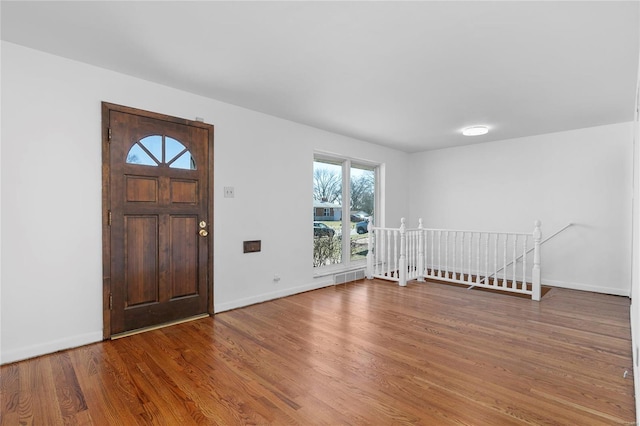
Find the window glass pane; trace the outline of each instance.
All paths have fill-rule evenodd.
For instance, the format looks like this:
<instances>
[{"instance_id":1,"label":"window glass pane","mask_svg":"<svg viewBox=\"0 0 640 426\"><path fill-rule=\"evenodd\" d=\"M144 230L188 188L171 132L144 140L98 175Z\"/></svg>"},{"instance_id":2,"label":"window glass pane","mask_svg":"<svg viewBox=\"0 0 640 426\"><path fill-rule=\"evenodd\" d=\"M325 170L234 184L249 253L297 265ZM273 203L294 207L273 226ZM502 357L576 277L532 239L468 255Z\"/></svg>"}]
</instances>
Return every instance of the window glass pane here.
<instances>
[{"instance_id":1,"label":"window glass pane","mask_svg":"<svg viewBox=\"0 0 640 426\"><path fill-rule=\"evenodd\" d=\"M343 178L341 165L326 161L316 160L314 164L313 178L314 186L313 196L314 202L313 210L314 238L314 246L313 265L317 267L342 263L342 220L343 216L342 197L342 186Z\"/></svg>"},{"instance_id":2,"label":"window glass pane","mask_svg":"<svg viewBox=\"0 0 640 426\"><path fill-rule=\"evenodd\" d=\"M196 170L196 166L195 161L188 150L179 157L168 166L172 168L191 170Z\"/></svg>"},{"instance_id":3,"label":"window glass pane","mask_svg":"<svg viewBox=\"0 0 640 426\"><path fill-rule=\"evenodd\" d=\"M170 137L166 136L165 139L165 163L169 163L179 154L183 152L187 148L183 144L176 140ZM177 167L180 168L186 168L184 167Z\"/></svg>"},{"instance_id":4,"label":"window glass pane","mask_svg":"<svg viewBox=\"0 0 640 426\"><path fill-rule=\"evenodd\" d=\"M138 142L143 145L146 149L150 151L153 156L158 160L158 164L163 162L162 151L162 136L158 135L154 135L143 138Z\"/></svg>"},{"instance_id":5,"label":"window glass pane","mask_svg":"<svg viewBox=\"0 0 640 426\"><path fill-rule=\"evenodd\" d=\"M134 164L152 166L157 166L158 162L150 157L141 147L137 142L129 151L127 155L126 162L130 164Z\"/></svg>"},{"instance_id":6,"label":"window glass pane","mask_svg":"<svg viewBox=\"0 0 640 426\"><path fill-rule=\"evenodd\" d=\"M351 232L351 260L356 260L365 258L367 253L368 245L367 239L368 235L367 224L367 218L373 222L375 201L375 169L363 166L352 165L350 171L350 219L352 223Z\"/></svg>"}]
</instances>

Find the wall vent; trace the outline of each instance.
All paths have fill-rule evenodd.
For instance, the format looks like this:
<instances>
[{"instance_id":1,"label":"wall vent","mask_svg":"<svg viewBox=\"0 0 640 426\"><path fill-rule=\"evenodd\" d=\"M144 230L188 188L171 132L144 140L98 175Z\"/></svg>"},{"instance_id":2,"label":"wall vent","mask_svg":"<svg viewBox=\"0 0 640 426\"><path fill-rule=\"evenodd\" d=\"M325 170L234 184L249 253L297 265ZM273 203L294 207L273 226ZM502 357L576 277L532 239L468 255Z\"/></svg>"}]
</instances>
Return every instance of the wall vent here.
<instances>
[{"instance_id":1,"label":"wall vent","mask_svg":"<svg viewBox=\"0 0 640 426\"><path fill-rule=\"evenodd\" d=\"M334 275L334 285L347 283L365 278L365 269L360 269L351 271L341 273Z\"/></svg>"}]
</instances>

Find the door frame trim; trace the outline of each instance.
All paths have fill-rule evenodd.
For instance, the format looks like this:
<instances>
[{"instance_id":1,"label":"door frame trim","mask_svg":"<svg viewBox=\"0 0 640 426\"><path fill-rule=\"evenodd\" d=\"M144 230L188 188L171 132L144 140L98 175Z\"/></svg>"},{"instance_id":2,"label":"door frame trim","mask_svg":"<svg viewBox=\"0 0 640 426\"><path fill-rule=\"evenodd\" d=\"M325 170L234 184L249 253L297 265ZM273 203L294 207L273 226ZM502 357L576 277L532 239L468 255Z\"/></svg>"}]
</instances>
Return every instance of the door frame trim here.
<instances>
[{"instance_id":1,"label":"door frame trim","mask_svg":"<svg viewBox=\"0 0 640 426\"><path fill-rule=\"evenodd\" d=\"M204 129L208 132L209 155L208 162L208 181L209 189L208 194L209 200L208 207L209 215L208 220L209 224L208 253L207 289L208 293L207 311L209 315L214 315L214 300L213 291L214 287L213 270L214 210L214 126L203 122L190 120L102 101L101 105L102 111L101 137L102 149L102 254L103 284L103 340L111 339L111 311L110 307L111 293L111 230L109 222L110 202L110 167L109 130L110 112L115 111Z\"/></svg>"}]
</instances>

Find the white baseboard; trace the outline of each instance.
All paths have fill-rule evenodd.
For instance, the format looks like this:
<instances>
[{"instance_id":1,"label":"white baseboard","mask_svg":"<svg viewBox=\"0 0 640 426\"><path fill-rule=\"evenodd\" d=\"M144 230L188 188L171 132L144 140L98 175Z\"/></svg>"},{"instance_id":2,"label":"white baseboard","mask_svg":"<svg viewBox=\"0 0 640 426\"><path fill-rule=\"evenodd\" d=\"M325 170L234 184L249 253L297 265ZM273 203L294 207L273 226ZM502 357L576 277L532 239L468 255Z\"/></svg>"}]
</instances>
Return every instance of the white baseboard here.
<instances>
[{"instance_id":1,"label":"white baseboard","mask_svg":"<svg viewBox=\"0 0 640 426\"><path fill-rule=\"evenodd\" d=\"M50 341L12 350L4 351L0 354L0 364L5 364L23 360L39 356L98 342L103 340L102 329L101 331L88 333L57 340Z\"/></svg>"},{"instance_id":2,"label":"white baseboard","mask_svg":"<svg viewBox=\"0 0 640 426\"><path fill-rule=\"evenodd\" d=\"M543 275L542 280L542 285L585 291L621 296L631 297L631 289L630 284L628 289L615 288L589 285L588 284L572 282L560 280L546 279ZM478 271L474 269L470 271L472 275L476 275L480 274L482 276L487 272L483 271L478 272ZM529 283L532 280L530 275L526 275L526 279ZM510 270L507 273L507 279L511 279ZM498 273L498 278L502 280L502 272ZM427 265L427 268L432 268L432 265ZM436 265L435 267L436 271L438 268ZM522 279L519 275L517 278Z\"/></svg>"},{"instance_id":3,"label":"white baseboard","mask_svg":"<svg viewBox=\"0 0 640 426\"><path fill-rule=\"evenodd\" d=\"M301 286L284 289L259 295L218 304L214 303L214 312L218 313L243 307L296 294L334 285L333 280L333 276L327 277L321 281L317 281Z\"/></svg>"},{"instance_id":4,"label":"white baseboard","mask_svg":"<svg viewBox=\"0 0 640 426\"><path fill-rule=\"evenodd\" d=\"M630 310L632 347L632 360L633 364L632 367L634 383L634 388L636 412L636 420L637 424L640 424L640 368L638 368L640 362L639 355L639 347L640 343L638 340L639 331L640 324L634 323L634 318L637 318L636 307L632 299ZM637 299L635 303L638 303Z\"/></svg>"},{"instance_id":5,"label":"white baseboard","mask_svg":"<svg viewBox=\"0 0 640 426\"><path fill-rule=\"evenodd\" d=\"M588 284L571 282L557 280L553 280L542 278L542 285L547 286L564 288L591 292L607 294L613 295L630 297L630 288L628 289L615 288L589 285Z\"/></svg>"}]
</instances>

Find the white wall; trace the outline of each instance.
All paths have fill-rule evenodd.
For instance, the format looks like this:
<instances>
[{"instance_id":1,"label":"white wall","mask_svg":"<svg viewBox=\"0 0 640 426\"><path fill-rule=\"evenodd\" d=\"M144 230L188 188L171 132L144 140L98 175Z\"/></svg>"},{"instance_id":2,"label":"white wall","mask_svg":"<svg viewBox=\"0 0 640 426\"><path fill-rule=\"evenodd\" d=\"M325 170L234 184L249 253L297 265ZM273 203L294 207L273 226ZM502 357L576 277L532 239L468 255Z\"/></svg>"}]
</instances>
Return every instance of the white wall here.
<instances>
[{"instance_id":1,"label":"white wall","mask_svg":"<svg viewBox=\"0 0 640 426\"><path fill-rule=\"evenodd\" d=\"M1 195L2 181L2 173L0 173L0 366L2 363L2 353L1 348L3 347L2 342L2 317L1 313L2 299L2 260L2 231L2 199ZM2 159L1 155L2 149L2 142L1 131L0 133L0 164L2 164ZM1 106L2 102L0 102L0 129L2 129L2 112ZM2 45L0 42L0 62L1 64L2 50ZM0 82L2 79L2 71L0 66ZM1 96L1 89L0 91L0 98Z\"/></svg>"},{"instance_id":2,"label":"white wall","mask_svg":"<svg viewBox=\"0 0 640 426\"><path fill-rule=\"evenodd\" d=\"M410 163L411 196L410 201L411 220L417 223L417 217L423 217L426 227L528 232L533 230L534 219L543 220L543 238L571 222L576 224L542 246L542 283L558 286L629 296L631 283L631 221L633 142L633 122L578 130L420 153L412 156Z\"/></svg>"},{"instance_id":3,"label":"white wall","mask_svg":"<svg viewBox=\"0 0 640 426\"><path fill-rule=\"evenodd\" d=\"M632 278L631 301L630 316L632 339L632 353L634 362L633 366L637 423L640 424L640 361L639 357L640 345L640 56L639 54L638 74L635 99L634 148L633 204L633 239L632 262Z\"/></svg>"},{"instance_id":4,"label":"white wall","mask_svg":"<svg viewBox=\"0 0 640 426\"><path fill-rule=\"evenodd\" d=\"M636 411L637 423L640 424L640 361L639 357L640 339L640 227L640 119L636 111L634 132L634 176L633 181L634 185L633 196L633 239L632 262L632 280L630 317L632 338L632 346L634 381L636 400ZM638 111L640 96L640 77L638 83L638 96L636 99L636 110Z\"/></svg>"},{"instance_id":5,"label":"white wall","mask_svg":"<svg viewBox=\"0 0 640 426\"><path fill-rule=\"evenodd\" d=\"M2 42L1 181L2 208L1 227L1 339L0 362L5 363L102 339L101 194L101 100L185 118L201 117L215 126L214 213L214 301L216 312L327 285L331 277L313 278L311 232L313 151L318 150L384 163L386 194L384 205L387 217L399 217L408 214L407 169L409 158L407 154L319 130L124 75ZM242 240L262 239L262 253L242 254ZM222 198L223 186L235 186L235 199ZM283 278L276 284L272 279L276 272Z\"/></svg>"}]
</instances>

